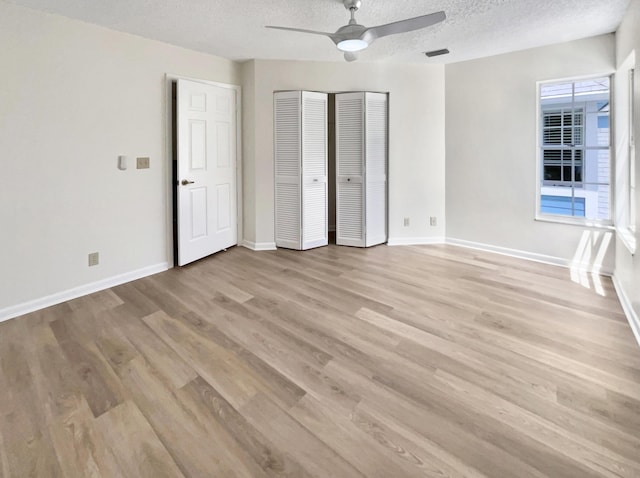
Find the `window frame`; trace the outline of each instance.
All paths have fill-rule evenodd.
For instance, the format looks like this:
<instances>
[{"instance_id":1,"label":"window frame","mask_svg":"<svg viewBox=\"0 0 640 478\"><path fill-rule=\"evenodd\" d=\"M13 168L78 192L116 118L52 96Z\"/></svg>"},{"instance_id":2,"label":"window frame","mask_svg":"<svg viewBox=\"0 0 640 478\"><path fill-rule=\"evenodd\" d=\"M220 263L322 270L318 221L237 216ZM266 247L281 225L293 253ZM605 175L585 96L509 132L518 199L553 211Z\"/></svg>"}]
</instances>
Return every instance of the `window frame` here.
<instances>
[{"instance_id":1,"label":"window frame","mask_svg":"<svg viewBox=\"0 0 640 478\"><path fill-rule=\"evenodd\" d=\"M632 59L631 66L628 66L629 61L625 61L620 73L626 74L627 104L627 132L628 136L627 155L627 162L624 173L625 174L623 188L624 196L621 200L624 209L616 213L620 223L616 227L618 237L631 254L635 256L637 245L636 235L637 233L637 215L635 199L637 194L636 173L637 167L635 153L635 132L634 130L636 118L635 105L635 87L634 80L637 73L635 70L635 58L632 54Z\"/></svg>"},{"instance_id":2,"label":"window frame","mask_svg":"<svg viewBox=\"0 0 640 478\"><path fill-rule=\"evenodd\" d=\"M615 178L614 143L614 109L613 100L614 96L613 86L614 80L612 71L605 73L537 81L536 85L536 163L536 171L535 175L536 187L534 220L538 221L607 229L610 230L614 229L615 199L613 178ZM546 85L578 82L591 80L600 78L609 78L609 179L608 183L609 191L609 219L591 219L584 217L566 216L557 214L541 213L542 191L544 185L543 176L543 145L542 141L543 123L543 110L540 98L542 88ZM586 160L587 144L586 146L586 134L583 146L583 169ZM590 184L583 181L577 189L581 188L583 184ZM571 188L572 194L576 187ZM584 110L585 120L587 112Z\"/></svg>"},{"instance_id":3,"label":"window frame","mask_svg":"<svg viewBox=\"0 0 640 478\"><path fill-rule=\"evenodd\" d=\"M635 67L628 69L628 114L629 140L628 183L628 215L626 227L635 238L637 231L636 219L637 220L636 200L635 200L637 192L636 175L635 137L635 123L636 119L635 106Z\"/></svg>"},{"instance_id":4,"label":"window frame","mask_svg":"<svg viewBox=\"0 0 640 478\"><path fill-rule=\"evenodd\" d=\"M616 92L615 97L621 107L616 118L618 130L616 145L627 150L619 151L616 158L616 167L620 168L617 173L616 196L617 200L615 220L616 234L621 243L633 256L636 252L637 244L637 215L635 199L637 188L635 172L638 166L635 156L635 123L637 119L638 112L635 107L635 95L639 94L634 83L639 73L636 67L636 51L632 50L616 71Z\"/></svg>"}]
</instances>

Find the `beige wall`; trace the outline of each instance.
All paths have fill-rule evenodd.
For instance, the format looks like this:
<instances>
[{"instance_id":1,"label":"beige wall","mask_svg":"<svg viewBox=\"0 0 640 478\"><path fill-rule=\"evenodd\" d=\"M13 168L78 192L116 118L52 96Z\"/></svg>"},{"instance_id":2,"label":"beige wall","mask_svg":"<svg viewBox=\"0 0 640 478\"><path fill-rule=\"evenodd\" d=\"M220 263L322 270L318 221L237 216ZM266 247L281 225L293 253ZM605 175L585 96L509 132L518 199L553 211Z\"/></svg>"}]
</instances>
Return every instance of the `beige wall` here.
<instances>
[{"instance_id":1,"label":"beige wall","mask_svg":"<svg viewBox=\"0 0 640 478\"><path fill-rule=\"evenodd\" d=\"M273 92L279 90L294 90L303 89L329 92L344 91L371 91L390 92L389 142L389 234L391 240L425 241L444 236L444 70L444 66L405 65L382 63L371 63L267 61L252 61L253 67L245 67L245 72L255 75L251 81L245 79L245 84L255 84L255 103L245 103L244 115L251 134L245 136L245 164L251 166L255 175L255 201L247 201L245 222L255 223L255 235L251 236L247 227L245 237L251 242L261 245L274 244L273 125ZM438 227L429 227L429 216L438 216ZM403 217L411 217L411 227L403 227Z\"/></svg>"},{"instance_id":2,"label":"beige wall","mask_svg":"<svg viewBox=\"0 0 640 478\"><path fill-rule=\"evenodd\" d=\"M616 35L616 48L617 66L620 67L630 54L635 50L635 118L636 157L631 159L636 163L636 184L640 184L640 147L638 143L640 139L640 69L638 63L640 52L640 0L632 0L625 18ZM633 311L637 336L640 341L640 260L637 253L633 256L625 245L618 240L616 251L615 277L619 290ZM623 148L625 142L620 140L625 131L621 129L616 136ZM640 214L640 194L636 194L636 211ZM636 244L640 249L640 235L637 230L635 238ZM640 224L640 217L636 217L636 224Z\"/></svg>"},{"instance_id":3,"label":"beige wall","mask_svg":"<svg viewBox=\"0 0 640 478\"><path fill-rule=\"evenodd\" d=\"M255 82L255 61L249 61L242 64L241 68L242 78L242 101L243 109L242 113L243 157L243 232L244 238L238 238L243 240L251 237L251 242L255 241L256 233L255 206L256 197L255 152L255 95L256 91Z\"/></svg>"},{"instance_id":4,"label":"beige wall","mask_svg":"<svg viewBox=\"0 0 640 478\"><path fill-rule=\"evenodd\" d=\"M447 237L502 248L517 250L551 259L556 262L591 261L595 258L605 233L577 226L535 221L536 187L536 133L537 81L597 74L611 74L614 70L614 34L450 65L446 66L446 193ZM614 260L613 239L602 261L603 268L612 272ZM581 240L588 238L593 246L590 258L578 253Z\"/></svg>"},{"instance_id":5,"label":"beige wall","mask_svg":"<svg viewBox=\"0 0 640 478\"><path fill-rule=\"evenodd\" d=\"M166 150L166 73L238 84L241 78L239 65L230 61L51 15L0 2L0 59L2 82L0 89L0 154L2 186L0 190L0 317L7 315L8 307L115 277L162 267L170 255L170 199L167 194L170 170ZM117 156L123 155L151 157L151 169L138 171L131 163L127 171L117 170ZM87 267L87 254L99 250L101 265L91 268Z\"/></svg>"}]
</instances>

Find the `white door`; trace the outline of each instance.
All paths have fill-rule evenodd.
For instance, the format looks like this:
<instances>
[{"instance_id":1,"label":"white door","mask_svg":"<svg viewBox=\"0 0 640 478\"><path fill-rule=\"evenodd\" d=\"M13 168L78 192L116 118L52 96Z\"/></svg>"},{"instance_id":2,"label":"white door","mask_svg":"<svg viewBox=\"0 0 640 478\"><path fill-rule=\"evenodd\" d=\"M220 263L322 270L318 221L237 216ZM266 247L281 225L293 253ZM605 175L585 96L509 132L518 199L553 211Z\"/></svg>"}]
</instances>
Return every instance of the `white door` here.
<instances>
[{"instance_id":1,"label":"white door","mask_svg":"<svg viewBox=\"0 0 640 478\"><path fill-rule=\"evenodd\" d=\"M302 93L302 244L302 250L328 245L328 189L327 179L328 157L327 130L328 126L327 111L327 93L306 92Z\"/></svg>"},{"instance_id":2,"label":"white door","mask_svg":"<svg viewBox=\"0 0 640 478\"><path fill-rule=\"evenodd\" d=\"M274 104L275 188L276 203L275 214L276 246L294 249L301 249L302 208L301 203L301 133L302 129L301 118L301 92L296 90L291 92L279 92L274 94Z\"/></svg>"},{"instance_id":3,"label":"white door","mask_svg":"<svg viewBox=\"0 0 640 478\"><path fill-rule=\"evenodd\" d=\"M365 192L366 202L365 207L366 211L365 218L365 245L368 247L387 242L387 140L388 136L387 131L387 95L380 93L367 93L365 95L366 102L365 123L366 148L365 159Z\"/></svg>"},{"instance_id":4,"label":"white door","mask_svg":"<svg viewBox=\"0 0 640 478\"><path fill-rule=\"evenodd\" d=\"M178 263L181 266L237 244L236 152L236 89L185 80L177 80L177 183Z\"/></svg>"},{"instance_id":5,"label":"white door","mask_svg":"<svg viewBox=\"0 0 640 478\"><path fill-rule=\"evenodd\" d=\"M336 94L336 245L365 247L365 193L364 184L365 124L364 117L365 109L363 93Z\"/></svg>"}]
</instances>

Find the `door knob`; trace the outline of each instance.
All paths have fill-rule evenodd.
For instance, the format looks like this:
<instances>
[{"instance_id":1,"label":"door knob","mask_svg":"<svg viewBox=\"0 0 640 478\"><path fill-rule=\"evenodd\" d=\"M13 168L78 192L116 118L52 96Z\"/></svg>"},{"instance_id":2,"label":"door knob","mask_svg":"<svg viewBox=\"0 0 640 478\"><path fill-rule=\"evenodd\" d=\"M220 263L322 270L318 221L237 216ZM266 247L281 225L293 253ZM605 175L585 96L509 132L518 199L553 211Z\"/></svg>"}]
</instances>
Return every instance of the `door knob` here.
<instances>
[{"instance_id":1,"label":"door knob","mask_svg":"<svg viewBox=\"0 0 640 478\"><path fill-rule=\"evenodd\" d=\"M183 179L181 182L182 185L185 186L189 184L193 184L194 182L195 181L186 180L188 179Z\"/></svg>"}]
</instances>

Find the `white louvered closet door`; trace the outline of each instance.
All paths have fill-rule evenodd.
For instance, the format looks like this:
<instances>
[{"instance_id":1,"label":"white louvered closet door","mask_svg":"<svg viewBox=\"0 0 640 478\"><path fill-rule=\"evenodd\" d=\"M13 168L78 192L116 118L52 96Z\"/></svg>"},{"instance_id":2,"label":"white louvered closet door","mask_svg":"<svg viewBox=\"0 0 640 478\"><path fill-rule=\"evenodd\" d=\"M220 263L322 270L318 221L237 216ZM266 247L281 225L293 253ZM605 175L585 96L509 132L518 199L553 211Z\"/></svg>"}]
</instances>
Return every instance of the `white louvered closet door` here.
<instances>
[{"instance_id":1,"label":"white louvered closet door","mask_svg":"<svg viewBox=\"0 0 640 478\"><path fill-rule=\"evenodd\" d=\"M364 119L365 107L363 93L336 94L336 244L350 246L365 247L365 201L364 178L364 160L365 148L364 133L365 123Z\"/></svg>"},{"instance_id":2,"label":"white louvered closet door","mask_svg":"<svg viewBox=\"0 0 640 478\"><path fill-rule=\"evenodd\" d=\"M276 243L278 247L301 249L302 245L301 236L301 128L301 92L294 92L274 93L274 106L275 181L275 191L276 201L275 221Z\"/></svg>"},{"instance_id":3,"label":"white louvered closet door","mask_svg":"<svg viewBox=\"0 0 640 478\"><path fill-rule=\"evenodd\" d=\"M365 157L365 196L366 200L365 209L365 242L367 247L387 242L387 135L387 120L388 116L387 103L387 95L378 93L365 93L366 106L365 111L365 140L366 144Z\"/></svg>"},{"instance_id":4,"label":"white louvered closet door","mask_svg":"<svg viewBox=\"0 0 640 478\"><path fill-rule=\"evenodd\" d=\"M328 140L327 95L323 93L307 92L302 92L302 249L307 249L328 245L328 197L327 168L328 156L327 152Z\"/></svg>"}]
</instances>

